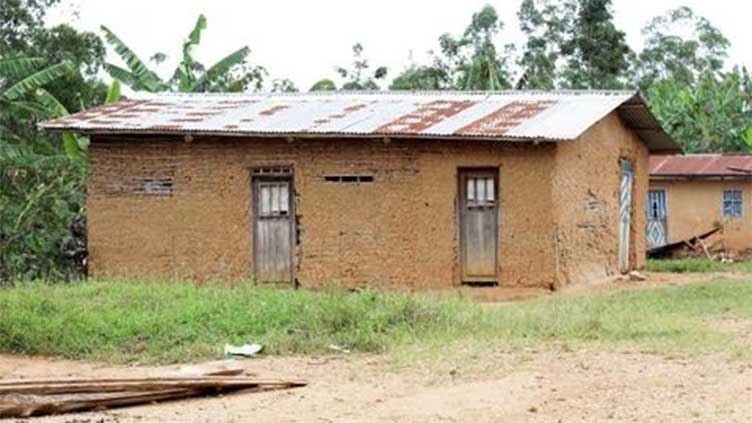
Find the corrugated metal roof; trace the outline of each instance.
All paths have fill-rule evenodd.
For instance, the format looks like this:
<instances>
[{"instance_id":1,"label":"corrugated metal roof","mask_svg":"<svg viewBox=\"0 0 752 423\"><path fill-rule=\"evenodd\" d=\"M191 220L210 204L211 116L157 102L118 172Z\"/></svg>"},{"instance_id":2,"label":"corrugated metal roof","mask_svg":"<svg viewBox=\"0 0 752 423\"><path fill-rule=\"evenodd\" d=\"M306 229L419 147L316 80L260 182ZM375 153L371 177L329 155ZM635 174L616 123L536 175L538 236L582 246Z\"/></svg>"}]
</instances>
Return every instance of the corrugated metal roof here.
<instances>
[{"instance_id":1,"label":"corrugated metal roof","mask_svg":"<svg viewBox=\"0 0 752 423\"><path fill-rule=\"evenodd\" d=\"M553 92L506 91L500 92L373 92L282 94L149 94L123 100L113 105L98 107L39 125L45 130L87 133L214 134L231 135L346 136L441 137L466 138L475 137L505 140L528 140L551 141L575 139L609 113L617 109L627 124L634 127L653 150L678 151L677 147L661 128L639 95L633 92L579 91Z\"/></svg>"},{"instance_id":2,"label":"corrugated metal roof","mask_svg":"<svg viewBox=\"0 0 752 423\"><path fill-rule=\"evenodd\" d=\"M677 177L681 178L692 177L752 177L752 155L694 154L696 155L659 155L650 157L650 176L657 178L668 178Z\"/></svg>"}]
</instances>

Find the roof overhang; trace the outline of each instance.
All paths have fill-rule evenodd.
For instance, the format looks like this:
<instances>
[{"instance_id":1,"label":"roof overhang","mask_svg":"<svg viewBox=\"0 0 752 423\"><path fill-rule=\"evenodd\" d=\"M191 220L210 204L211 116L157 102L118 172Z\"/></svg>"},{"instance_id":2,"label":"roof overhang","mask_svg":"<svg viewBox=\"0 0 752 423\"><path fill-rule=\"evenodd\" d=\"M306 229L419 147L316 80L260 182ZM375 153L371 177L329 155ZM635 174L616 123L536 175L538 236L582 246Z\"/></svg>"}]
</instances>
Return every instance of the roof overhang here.
<instances>
[{"instance_id":1,"label":"roof overhang","mask_svg":"<svg viewBox=\"0 0 752 423\"><path fill-rule=\"evenodd\" d=\"M635 94L632 98L620 105L617 109L618 114L630 129L634 130L645 143L652 154L675 154L683 152L682 148L668 135L641 95Z\"/></svg>"},{"instance_id":2,"label":"roof overhang","mask_svg":"<svg viewBox=\"0 0 752 423\"><path fill-rule=\"evenodd\" d=\"M653 153L673 153L682 151L662 128L639 93L620 91L573 91L553 92L531 91L475 92L410 92L271 94L150 94L77 113L63 118L41 123L39 128L53 132L73 132L88 135L174 136L211 136L302 139L366 139L485 140L490 141L540 143L574 140L611 112L616 111L628 127L635 131Z\"/></svg>"}]
</instances>

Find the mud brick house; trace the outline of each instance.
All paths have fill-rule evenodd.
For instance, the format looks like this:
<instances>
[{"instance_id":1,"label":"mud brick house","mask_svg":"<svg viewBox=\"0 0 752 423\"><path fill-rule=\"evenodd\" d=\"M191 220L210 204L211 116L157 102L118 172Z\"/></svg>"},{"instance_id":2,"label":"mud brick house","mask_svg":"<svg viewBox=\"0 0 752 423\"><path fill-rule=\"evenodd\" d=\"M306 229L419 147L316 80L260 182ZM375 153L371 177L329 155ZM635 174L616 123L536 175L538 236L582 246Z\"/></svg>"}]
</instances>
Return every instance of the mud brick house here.
<instances>
[{"instance_id":1,"label":"mud brick house","mask_svg":"<svg viewBox=\"0 0 752 423\"><path fill-rule=\"evenodd\" d=\"M160 95L130 99L42 124L48 131L70 131L90 135L91 175L87 202L91 274L96 277L113 276L271 281L317 287L331 283L413 289L445 288L465 283L558 288L568 284L592 281L643 266L646 247L645 227L649 153L679 151L635 92L508 92L492 93L362 93L214 95Z\"/></svg>"},{"instance_id":2,"label":"mud brick house","mask_svg":"<svg viewBox=\"0 0 752 423\"><path fill-rule=\"evenodd\" d=\"M650 185L648 205L648 231L649 247L655 248L689 239L708 232L717 227L721 227L720 231L707 240L708 248L738 253L742 253L752 249L752 175L752 155L741 155L698 154L694 155L674 155L652 156L650 160Z\"/></svg>"}]
</instances>

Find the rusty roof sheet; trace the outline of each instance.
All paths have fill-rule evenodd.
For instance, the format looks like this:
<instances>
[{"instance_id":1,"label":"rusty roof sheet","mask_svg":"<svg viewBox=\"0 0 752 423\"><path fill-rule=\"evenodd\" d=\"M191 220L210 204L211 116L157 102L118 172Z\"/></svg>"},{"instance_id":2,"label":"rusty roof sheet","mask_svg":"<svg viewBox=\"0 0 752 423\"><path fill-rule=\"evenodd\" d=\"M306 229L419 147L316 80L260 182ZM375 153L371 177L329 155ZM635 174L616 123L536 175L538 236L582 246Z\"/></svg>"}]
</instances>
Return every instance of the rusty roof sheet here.
<instances>
[{"instance_id":1,"label":"rusty roof sheet","mask_svg":"<svg viewBox=\"0 0 752 423\"><path fill-rule=\"evenodd\" d=\"M690 155L655 155L650 157L650 177L665 178L678 177L682 178L689 177L745 177L752 176L752 155L731 154L727 155L717 154L694 154Z\"/></svg>"},{"instance_id":2,"label":"rusty roof sheet","mask_svg":"<svg viewBox=\"0 0 752 423\"><path fill-rule=\"evenodd\" d=\"M625 122L639 133L652 151L678 151L678 147L665 133L637 93L621 91L572 91L558 92L504 91L500 92L353 92L286 94L160 94L139 95L112 105L97 107L59 119L42 123L40 127L46 130L91 133L196 134L298 136L358 136L482 138L505 140L557 141L574 139L612 111L618 110Z\"/></svg>"}]
</instances>

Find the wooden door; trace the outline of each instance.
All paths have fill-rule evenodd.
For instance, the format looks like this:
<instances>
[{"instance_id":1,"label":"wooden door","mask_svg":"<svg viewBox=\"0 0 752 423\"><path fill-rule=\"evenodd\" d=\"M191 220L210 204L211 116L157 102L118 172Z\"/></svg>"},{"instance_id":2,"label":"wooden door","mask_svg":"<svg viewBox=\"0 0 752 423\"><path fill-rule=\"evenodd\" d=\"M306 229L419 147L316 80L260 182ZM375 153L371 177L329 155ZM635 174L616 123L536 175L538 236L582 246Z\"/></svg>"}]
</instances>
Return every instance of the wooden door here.
<instances>
[{"instance_id":1,"label":"wooden door","mask_svg":"<svg viewBox=\"0 0 752 423\"><path fill-rule=\"evenodd\" d=\"M461 252L461 277L463 283L498 283L497 276L498 244L498 217L499 213L498 188L498 170L468 170L460 171L459 185L460 248Z\"/></svg>"},{"instance_id":2,"label":"wooden door","mask_svg":"<svg viewBox=\"0 0 752 423\"><path fill-rule=\"evenodd\" d=\"M253 177L253 228L254 232L253 253L253 260L254 278L260 282L293 282L293 257L295 242L295 230L294 223L292 179L288 177Z\"/></svg>"},{"instance_id":3,"label":"wooden door","mask_svg":"<svg viewBox=\"0 0 752 423\"><path fill-rule=\"evenodd\" d=\"M619 226L619 267L620 271L625 273L630 270L630 241L632 202L633 170L632 163L626 160L622 160L621 164L622 172L621 178L620 197Z\"/></svg>"},{"instance_id":4,"label":"wooden door","mask_svg":"<svg viewBox=\"0 0 752 423\"><path fill-rule=\"evenodd\" d=\"M650 190L648 196L648 220L647 235L649 248L656 248L667 244L667 218L666 195L666 190Z\"/></svg>"}]
</instances>

